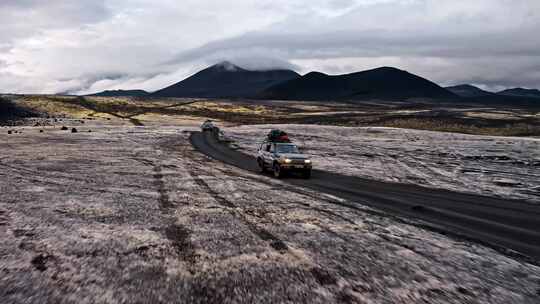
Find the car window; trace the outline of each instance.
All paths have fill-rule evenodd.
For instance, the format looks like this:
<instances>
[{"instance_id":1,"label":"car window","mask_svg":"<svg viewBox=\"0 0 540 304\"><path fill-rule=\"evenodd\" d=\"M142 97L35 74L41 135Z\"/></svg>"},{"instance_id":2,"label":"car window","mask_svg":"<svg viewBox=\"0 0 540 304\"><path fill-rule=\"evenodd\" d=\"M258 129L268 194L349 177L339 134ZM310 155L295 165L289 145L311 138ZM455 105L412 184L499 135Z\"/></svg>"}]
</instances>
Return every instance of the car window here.
<instances>
[{"instance_id":1,"label":"car window","mask_svg":"<svg viewBox=\"0 0 540 304\"><path fill-rule=\"evenodd\" d=\"M276 146L278 154L279 153L299 153L297 146L293 145L283 145L281 144Z\"/></svg>"}]
</instances>

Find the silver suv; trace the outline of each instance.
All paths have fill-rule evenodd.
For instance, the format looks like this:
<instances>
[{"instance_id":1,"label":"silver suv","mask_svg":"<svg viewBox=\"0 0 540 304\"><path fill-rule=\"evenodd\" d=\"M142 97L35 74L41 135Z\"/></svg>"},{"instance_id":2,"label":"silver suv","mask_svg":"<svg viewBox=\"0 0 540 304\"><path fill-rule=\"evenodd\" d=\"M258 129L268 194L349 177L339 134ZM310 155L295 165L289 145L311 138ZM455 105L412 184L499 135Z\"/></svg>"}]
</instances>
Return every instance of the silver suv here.
<instances>
[{"instance_id":1,"label":"silver suv","mask_svg":"<svg viewBox=\"0 0 540 304\"><path fill-rule=\"evenodd\" d=\"M217 128L213 123L211 120L207 120L201 125L201 129L203 132L208 131L216 131L213 129Z\"/></svg>"},{"instance_id":2,"label":"silver suv","mask_svg":"<svg viewBox=\"0 0 540 304\"><path fill-rule=\"evenodd\" d=\"M263 142L258 151L257 162L262 172L266 172L267 170L271 170L276 178L281 178L285 173L293 171L300 172L304 178L311 178L312 163L310 158L304 154L301 154L297 146L291 143L269 142Z\"/></svg>"}]
</instances>

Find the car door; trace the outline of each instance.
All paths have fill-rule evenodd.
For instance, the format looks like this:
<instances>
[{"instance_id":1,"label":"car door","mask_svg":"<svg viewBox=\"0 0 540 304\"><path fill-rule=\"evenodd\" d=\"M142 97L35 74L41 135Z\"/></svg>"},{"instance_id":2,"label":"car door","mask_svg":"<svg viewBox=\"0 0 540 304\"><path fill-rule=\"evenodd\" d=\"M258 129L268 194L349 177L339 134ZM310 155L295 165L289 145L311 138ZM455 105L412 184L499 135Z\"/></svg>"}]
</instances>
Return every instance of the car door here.
<instances>
[{"instance_id":1,"label":"car door","mask_svg":"<svg viewBox=\"0 0 540 304\"><path fill-rule=\"evenodd\" d=\"M270 166L273 162L271 150L272 148L272 144L270 143L266 143L264 149L264 160L267 165L270 164Z\"/></svg>"},{"instance_id":2,"label":"car door","mask_svg":"<svg viewBox=\"0 0 540 304\"><path fill-rule=\"evenodd\" d=\"M259 158L263 160L263 162L265 162L264 158L265 158L264 152L265 153L264 149L266 149L266 143L262 143L259 147L259 150L257 150L257 154Z\"/></svg>"},{"instance_id":3,"label":"car door","mask_svg":"<svg viewBox=\"0 0 540 304\"><path fill-rule=\"evenodd\" d=\"M269 159L269 164L272 165L275 159L275 157L276 145L273 143L269 145L268 153Z\"/></svg>"}]
</instances>

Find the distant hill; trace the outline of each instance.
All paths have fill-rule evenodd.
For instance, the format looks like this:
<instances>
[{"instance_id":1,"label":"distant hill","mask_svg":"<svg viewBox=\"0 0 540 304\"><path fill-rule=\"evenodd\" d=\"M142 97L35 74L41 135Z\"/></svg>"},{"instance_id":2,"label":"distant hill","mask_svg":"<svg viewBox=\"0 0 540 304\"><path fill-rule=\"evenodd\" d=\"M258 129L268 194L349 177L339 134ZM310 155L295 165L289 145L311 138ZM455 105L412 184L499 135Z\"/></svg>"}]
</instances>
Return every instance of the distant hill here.
<instances>
[{"instance_id":1,"label":"distant hill","mask_svg":"<svg viewBox=\"0 0 540 304\"><path fill-rule=\"evenodd\" d=\"M145 96L149 94L149 93L143 90L107 90L98 93L87 95L88 96L110 97L128 97Z\"/></svg>"},{"instance_id":2,"label":"distant hill","mask_svg":"<svg viewBox=\"0 0 540 304\"><path fill-rule=\"evenodd\" d=\"M489 92L469 84L464 84L450 87L446 87L446 89L461 97L461 100L470 103L492 105L496 105L531 106L537 107L540 106L540 93L538 90L516 89L511 89L495 93Z\"/></svg>"},{"instance_id":3,"label":"distant hill","mask_svg":"<svg viewBox=\"0 0 540 304\"><path fill-rule=\"evenodd\" d=\"M483 90L475 86L467 84L462 84L464 85L460 85L448 87L444 88L450 91L459 96L468 98L471 97L479 97L492 96L495 94L494 93L486 91Z\"/></svg>"},{"instance_id":4,"label":"distant hill","mask_svg":"<svg viewBox=\"0 0 540 304\"><path fill-rule=\"evenodd\" d=\"M540 98L540 90L536 89L512 88L514 89L509 89L501 91L497 93L498 95L511 96L517 97L536 98Z\"/></svg>"},{"instance_id":5,"label":"distant hill","mask_svg":"<svg viewBox=\"0 0 540 304\"><path fill-rule=\"evenodd\" d=\"M332 76L318 72L311 72L299 78L275 85L258 94L260 98L294 100L340 100L383 99L433 98L440 99L447 99L458 98L455 94L430 81L405 71L390 67L382 67L371 70L349 74Z\"/></svg>"},{"instance_id":6,"label":"distant hill","mask_svg":"<svg viewBox=\"0 0 540 304\"><path fill-rule=\"evenodd\" d=\"M152 93L152 96L161 97L193 97L216 98L235 98L252 97L261 91L273 85L286 81L300 77L299 74L291 70L282 69L262 71L253 71L244 69L229 62L225 61L205 69L184 80L165 88Z\"/></svg>"},{"instance_id":7,"label":"distant hill","mask_svg":"<svg viewBox=\"0 0 540 304\"><path fill-rule=\"evenodd\" d=\"M38 116L38 114L30 110L21 107L17 105L11 101L5 98L0 97L0 123L6 120L17 119L31 117Z\"/></svg>"}]
</instances>

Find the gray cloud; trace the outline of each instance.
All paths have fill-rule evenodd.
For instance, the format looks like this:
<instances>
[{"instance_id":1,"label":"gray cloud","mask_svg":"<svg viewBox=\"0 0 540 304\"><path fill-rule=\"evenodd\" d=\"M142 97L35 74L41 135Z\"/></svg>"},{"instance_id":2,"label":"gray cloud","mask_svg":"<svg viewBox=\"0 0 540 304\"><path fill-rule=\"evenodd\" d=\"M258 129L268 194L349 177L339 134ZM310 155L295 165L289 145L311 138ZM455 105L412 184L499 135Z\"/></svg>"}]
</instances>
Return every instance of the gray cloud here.
<instances>
[{"instance_id":1,"label":"gray cloud","mask_svg":"<svg viewBox=\"0 0 540 304\"><path fill-rule=\"evenodd\" d=\"M64 91L83 93L107 89L132 88L154 90L179 80L210 64L223 60L230 60L249 69L291 68L301 72L316 70L331 73L344 73L385 65L403 68L443 84L472 83L491 88L517 86L540 87L540 1L479 0L469 1L433 0L241 0L218 2L206 0L166 1L122 0L113 1L5 0L0 3L0 18L6 26L0 28L0 91L48 93Z\"/></svg>"}]
</instances>

